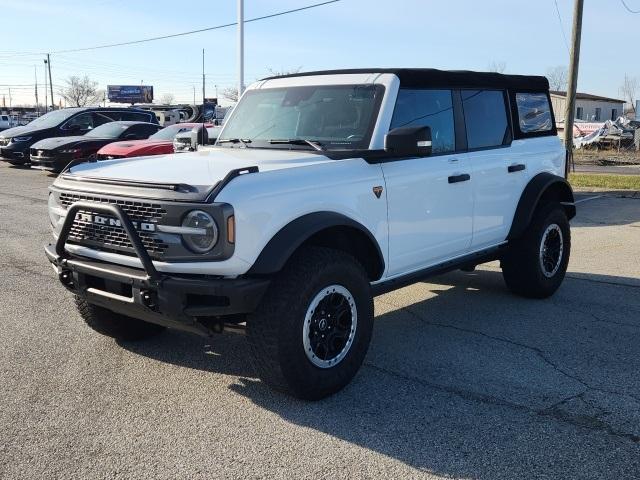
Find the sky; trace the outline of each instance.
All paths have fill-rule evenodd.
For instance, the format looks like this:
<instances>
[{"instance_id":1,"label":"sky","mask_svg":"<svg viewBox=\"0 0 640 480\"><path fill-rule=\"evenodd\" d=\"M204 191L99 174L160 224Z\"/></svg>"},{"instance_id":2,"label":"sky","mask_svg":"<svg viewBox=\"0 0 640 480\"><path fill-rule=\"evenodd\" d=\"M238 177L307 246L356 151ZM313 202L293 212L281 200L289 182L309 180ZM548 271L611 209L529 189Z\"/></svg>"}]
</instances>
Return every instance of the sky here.
<instances>
[{"instance_id":1,"label":"sky","mask_svg":"<svg viewBox=\"0 0 640 480\"><path fill-rule=\"evenodd\" d=\"M245 80L247 84L274 71L370 67L428 67L448 69L488 70L492 64L504 65L506 73L544 75L548 68L568 64L568 49L562 32L571 39L573 0L446 0L344 0L331 4L245 25ZM13 104L34 104L34 83L36 74L42 103L44 95L44 53L142 39L235 22L237 0L194 0L187 2L168 0L0 0L0 106L4 95L8 107L10 87ZM193 94L202 99L202 48L205 52L206 95L212 97L226 87L237 84L237 30L233 27L135 45L71 53L53 53L51 57L54 96L70 75L88 76L103 89L109 84L154 85L156 99L169 92L179 102L193 102ZM640 14L630 14L619 0L585 1L578 91L620 98L619 88L626 74L640 78L640 65L637 54ZM322 0L245 0L245 20L310 5ZM640 0L624 0L631 9L640 11Z\"/></svg>"}]
</instances>

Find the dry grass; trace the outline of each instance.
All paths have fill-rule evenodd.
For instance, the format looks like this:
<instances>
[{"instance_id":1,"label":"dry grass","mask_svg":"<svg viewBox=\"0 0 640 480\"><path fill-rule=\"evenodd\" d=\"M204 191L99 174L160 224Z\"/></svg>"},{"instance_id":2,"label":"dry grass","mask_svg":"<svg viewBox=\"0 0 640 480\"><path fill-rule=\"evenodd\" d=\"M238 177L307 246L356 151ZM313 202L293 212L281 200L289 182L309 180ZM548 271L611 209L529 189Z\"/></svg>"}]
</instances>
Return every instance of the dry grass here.
<instances>
[{"instance_id":1,"label":"dry grass","mask_svg":"<svg viewBox=\"0 0 640 480\"><path fill-rule=\"evenodd\" d=\"M577 187L583 187L604 188L614 190L635 190L640 191L640 175L627 175L605 174L577 173L573 173L569 175L569 180L572 186Z\"/></svg>"}]
</instances>

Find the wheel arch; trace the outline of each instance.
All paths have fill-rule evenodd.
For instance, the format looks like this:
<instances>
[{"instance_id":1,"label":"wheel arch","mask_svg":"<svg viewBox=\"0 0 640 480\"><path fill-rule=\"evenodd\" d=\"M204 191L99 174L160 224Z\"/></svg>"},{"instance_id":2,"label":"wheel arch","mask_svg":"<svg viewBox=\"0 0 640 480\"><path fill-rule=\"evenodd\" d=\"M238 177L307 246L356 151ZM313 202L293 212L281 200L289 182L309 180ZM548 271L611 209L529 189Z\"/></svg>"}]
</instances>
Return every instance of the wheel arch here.
<instances>
[{"instance_id":1,"label":"wheel arch","mask_svg":"<svg viewBox=\"0 0 640 480\"><path fill-rule=\"evenodd\" d=\"M562 177L547 172L543 172L533 177L526 186L519 200L511 227L506 240L511 240L520 237L529 225L538 206L550 202L557 202L562 205L569 220L574 217L576 213L573 191L567 180Z\"/></svg>"},{"instance_id":2,"label":"wheel arch","mask_svg":"<svg viewBox=\"0 0 640 480\"><path fill-rule=\"evenodd\" d=\"M385 260L379 245L374 236L367 228L358 222L340 213L324 211L304 215L292 221L277 232L265 246L247 274L262 275L275 273L281 270L297 249L306 245L314 245L338 249L347 252L356 258L365 269L371 281L377 280L381 278L385 268Z\"/></svg>"}]
</instances>

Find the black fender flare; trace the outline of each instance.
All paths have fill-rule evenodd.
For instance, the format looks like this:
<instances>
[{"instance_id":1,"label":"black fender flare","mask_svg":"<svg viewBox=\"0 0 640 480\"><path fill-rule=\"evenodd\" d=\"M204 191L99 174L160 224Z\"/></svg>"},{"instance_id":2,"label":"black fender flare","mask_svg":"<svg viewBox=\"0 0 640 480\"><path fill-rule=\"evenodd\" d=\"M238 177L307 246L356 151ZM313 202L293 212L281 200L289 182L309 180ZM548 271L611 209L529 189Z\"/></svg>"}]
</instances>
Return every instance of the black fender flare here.
<instances>
[{"instance_id":1,"label":"black fender flare","mask_svg":"<svg viewBox=\"0 0 640 480\"><path fill-rule=\"evenodd\" d=\"M520 237L529 225L536 209L543 197L548 196L556 201L559 201L564 208L568 218L570 219L574 217L576 213L573 192L572 188L565 178L546 172L538 174L532 178L526 186L519 200L511 227L506 240L511 240Z\"/></svg>"},{"instance_id":2,"label":"black fender flare","mask_svg":"<svg viewBox=\"0 0 640 480\"><path fill-rule=\"evenodd\" d=\"M278 231L265 246L247 274L252 275L266 275L275 273L281 270L292 255L302 244L316 234L328 228L335 227L349 227L357 230L364 234L375 247L380 265L378 276L382 276L385 266L385 260L379 245L373 234L364 226L358 222L342 214L328 211L321 211L304 215L290 222Z\"/></svg>"}]
</instances>

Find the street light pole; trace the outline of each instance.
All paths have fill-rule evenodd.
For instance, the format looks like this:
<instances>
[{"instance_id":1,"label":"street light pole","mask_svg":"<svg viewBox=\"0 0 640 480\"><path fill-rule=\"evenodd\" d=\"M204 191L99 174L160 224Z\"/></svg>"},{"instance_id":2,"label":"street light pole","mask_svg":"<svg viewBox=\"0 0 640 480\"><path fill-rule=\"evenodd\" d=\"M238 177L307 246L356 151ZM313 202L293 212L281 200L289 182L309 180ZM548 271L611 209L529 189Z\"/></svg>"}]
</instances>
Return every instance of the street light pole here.
<instances>
[{"instance_id":1,"label":"street light pole","mask_svg":"<svg viewBox=\"0 0 640 480\"><path fill-rule=\"evenodd\" d=\"M568 86L566 97L565 124L565 146L568 153L565 168L565 176L568 176L569 167L573 165L573 131L575 112L575 104L579 66L583 10L584 0L575 0L570 58Z\"/></svg>"},{"instance_id":2,"label":"street light pole","mask_svg":"<svg viewBox=\"0 0 640 480\"><path fill-rule=\"evenodd\" d=\"M237 6L238 24L238 54L239 58L238 83L238 100L242 94L244 90L244 0L238 0Z\"/></svg>"}]
</instances>

